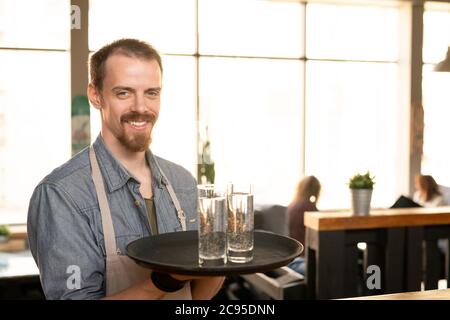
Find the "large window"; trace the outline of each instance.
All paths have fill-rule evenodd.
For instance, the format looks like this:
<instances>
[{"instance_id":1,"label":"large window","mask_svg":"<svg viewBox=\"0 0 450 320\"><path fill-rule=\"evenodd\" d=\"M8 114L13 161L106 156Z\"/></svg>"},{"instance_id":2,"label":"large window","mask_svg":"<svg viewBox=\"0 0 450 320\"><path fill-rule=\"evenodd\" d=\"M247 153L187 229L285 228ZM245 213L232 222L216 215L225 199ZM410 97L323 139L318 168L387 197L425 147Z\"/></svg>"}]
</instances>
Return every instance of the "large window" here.
<instances>
[{"instance_id":1,"label":"large window","mask_svg":"<svg viewBox=\"0 0 450 320\"><path fill-rule=\"evenodd\" d=\"M399 9L394 7L334 5L277 1L163 0L127 2L127 7L118 1L92 0L90 4L90 49L94 50L105 43L121 37L135 37L149 41L161 51L168 71L164 75L164 92L161 120L154 133L153 152L182 164L197 176L197 141L208 129L211 157L215 171L215 182L222 185L231 180L245 180L255 183L256 202L288 204L292 198L297 183L304 174L314 174L321 180L323 187L320 208L350 207L347 178L359 171L370 170L378 179L373 197L375 206L389 206L401 192L402 180L407 179L407 168L401 162L408 150L397 145L409 146L400 130L408 130L399 96ZM92 126L95 138L99 127L98 112L93 110Z\"/></svg>"},{"instance_id":2,"label":"large window","mask_svg":"<svg viewBox=\"0 0 450 320\"><path fill-rule=\"evenodd\" d=\"M196 0L128 0L125 2L121 0L89 0L89 46L91 50L97 50L105 44L118 39L131 37L147 41L156 47L161 53L182 54L194 54L196 49Z\"/></svg>"},{"instance_id":3,"label":"large window","mask_svg":"<svg viewBox=\"0 0 450 320\"><path fill-rule=\"evenodd\" d=\"M201 120L208 125L211 142L211 153L215 166L217 184L224 184L229 181L251 181L255 186L255 201L260 204L288 203L292 198L296 184L301 176L303 86L303 41L304 37L302 20L304 15L304 6L298 3L282 3L267 1L215 1L201 0L199 4L199 33L200 67L199 82L200 110Z\"/></svg>"},{"instance_id":4,"label":"large window","mask_svg":"<svg viewBox=\"0 0 450 320\"><path fill-rule=\"evenodd\" d=\"M62 0L45 0L29 1L1 0L0 5L0 156L0 223L26 222L26 212L33 189L50 171L70 158L70 63L68 50L70 41L70 2Z\"/></svg>"},{"instance_id":5,"label":"large window","mask_svg":"<svg viewBox=\"0 0 450 320\"><path fill-rule=\"evenodd\" d=\"M201 54L227 56L272 57L282 57L299 58L303 56L303 5L296 3L287 3L270 1L240 0L213 1L209 0L199 0L199 49Z\"/></svg>"},{"instance_id":6,"label":"large window","mask_svg":"<svg viewBox=\"0 0 450 320\"><path fill-rule=\"evenodd\" d=\"M450 119L450 72L433 72L434 65L445 58L448 47L450 47L450 4L443 4L429 3L426 7L424 18L423 77L423 96L424 118L424 146L422 162L422 173L432 175L440 185L450 186L450 172L447 167L450 162L450 150L446 146L446 142L450 134L450 127L447 120Z\"/></svg>"},{"instance_id":7,"label":"large window","mask_svg":"<svg viewBox=\"0 0 450 320\"><path fill-rule=\"evenodd\" d=\"M306 73L306 123L305 172L309 175L315 175L322 182L322 194L319 200L320 208L345 208L350 206L350 196L347 184L349 178L358 172L365 173L368 169L376 178L372 206L377 207L385 207L393 203L395 198L401 193L400 180L406 178L407 172L401 164L402 150L399 145L407 145L408 141L400 141L401 130L408 130L408 122L400 117L401 109L407 107L399 104L399 78L397 65L399 40L399 9L367 6L354 7L340 5L308 4L306 13L307 35L306 52L307 56Z\"/></svg>"},{"instance_id":8,"label":"large window","mask_svg":"<svg viewBox=\"0 0 450 320\"><path fill-rule=\"evenodd\" d=\"M258 203L286 203L291 199L295 184L300 179L301 141L302 64L298 61L256 59L202 58L200 66L200 87L201 107L209 127L212 159L215 163L217 183L223 185L230 181L251 181L254 185Z\"/></svg>"}]
</instances>

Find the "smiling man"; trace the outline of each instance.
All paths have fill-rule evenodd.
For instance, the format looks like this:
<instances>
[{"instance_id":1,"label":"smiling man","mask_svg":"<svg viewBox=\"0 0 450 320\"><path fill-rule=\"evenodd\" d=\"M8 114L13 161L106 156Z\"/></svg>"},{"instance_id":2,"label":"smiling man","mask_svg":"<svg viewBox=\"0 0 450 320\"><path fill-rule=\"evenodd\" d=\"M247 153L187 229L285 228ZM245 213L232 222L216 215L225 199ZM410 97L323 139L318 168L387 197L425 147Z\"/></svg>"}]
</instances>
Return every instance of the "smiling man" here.
<instances>
[{"instance_id":1,"label":"smiling man","mask_svg":"<svg viewBox=\"0 0 450 320\"><path fill-rule=\"evenodd\" d=\"M162 85L162 65L160 56L152 47L144 42L132 39L122 39L105 46L91 56L90 63L91 82L88 87L88 96L91 104L101 112L102 125L100 134L93 144L56 169L41 181L35 190L30 201L28 216L28 233L30 248L39 268L43 290L48 299L210 299L217 293L223 283L224 277L193 278L185 276L153 272L139 266L124 255L126 246L132 241L147 236L162 233L197 229L197 195L196 182L190 173L180 166L155 156L149 149L152 130L158 118Z\"/></svg>"}]
</instances>

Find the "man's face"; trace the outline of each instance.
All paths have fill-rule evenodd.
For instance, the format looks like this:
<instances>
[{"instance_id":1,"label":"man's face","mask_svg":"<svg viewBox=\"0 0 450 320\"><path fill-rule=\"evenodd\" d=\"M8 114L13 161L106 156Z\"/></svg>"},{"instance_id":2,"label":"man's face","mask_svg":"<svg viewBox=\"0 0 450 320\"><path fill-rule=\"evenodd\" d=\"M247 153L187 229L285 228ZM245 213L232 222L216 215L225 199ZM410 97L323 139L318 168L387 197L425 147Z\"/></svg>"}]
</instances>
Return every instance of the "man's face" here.
<instances>
[{"instance_id":1,"label":"man's face","mask_svg":"<svg viewBox=\"0 0 450 320\"><path fill-rule=\"evenodd\" d=\"M148 60L116 54L108 58L105 65L105 76L100 96L102 120L102 132L103 136L112 139L116 139L127 149L133 152L146 151L151 143L151 133L159 114L160 107L161 79L161 71L158 63L154 60Z\"/></svg>"}]
</instances>

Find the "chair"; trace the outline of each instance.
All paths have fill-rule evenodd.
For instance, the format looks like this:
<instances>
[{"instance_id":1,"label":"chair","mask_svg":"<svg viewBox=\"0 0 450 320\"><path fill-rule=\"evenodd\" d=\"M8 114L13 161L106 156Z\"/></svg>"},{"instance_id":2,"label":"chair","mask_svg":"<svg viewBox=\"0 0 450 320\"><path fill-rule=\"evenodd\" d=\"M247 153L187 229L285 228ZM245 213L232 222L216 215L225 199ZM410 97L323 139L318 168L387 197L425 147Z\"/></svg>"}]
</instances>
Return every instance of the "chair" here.
<instances>
[{"instance_id":1,"label":"chair","mask_svg":"<svg viewBox=\"0 0 450 320\"><path fill-rule=\"evenodd\" d=\"M305 297L306 293L305 281L304 276L294 271L287 267L283 267L264 273L259 273L244 275L240 276L256 290L275 300L301 299Z\"/></svg>"},{"instance_id":2,"label":"chair","mask_svg":"<svg viewBox=\"0 0 450 320\"><path fill-rule=\"evenodd\" d=\"M306 293L306 285L304 276L294 271L287 267L283 267L264 273L258 273L240 276L250 285L250 290L256 290L255 296L262 294L276 300L291 299L301 299L305 297ZM285 236L289 236L289 231L287 211L287 207L279 205L271 205L262 207L255 211L254 220L254 226L255 230L261 230L268 231Z\"/></svg>"},{"instance_id":3,"label":"chair","mask_svg":"<svg viewBox=\"0 0 450 320\"><path fill-rule=\"evenodd\" d=\"M255 230L259 230L258 229L272 232L280 235L287 236L289 235L288 219L287 214L287 207L279 205L262 206L259 210L255 210L254 217L254 226Z\"/></svg>"}]
</instances>

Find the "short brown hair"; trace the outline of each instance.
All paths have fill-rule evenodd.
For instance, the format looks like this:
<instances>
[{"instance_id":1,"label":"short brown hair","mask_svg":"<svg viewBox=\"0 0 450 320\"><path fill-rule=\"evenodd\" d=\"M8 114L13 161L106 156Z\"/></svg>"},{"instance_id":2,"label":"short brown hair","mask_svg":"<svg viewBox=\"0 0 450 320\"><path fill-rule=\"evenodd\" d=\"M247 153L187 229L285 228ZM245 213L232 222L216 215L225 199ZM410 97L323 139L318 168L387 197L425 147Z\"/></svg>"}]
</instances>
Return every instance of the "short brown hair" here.
<instances>
[{"instance_id":1,"label":"short brown hair","mask_svg":"<svg viewBox=\"0 0 450 320\"><path fill-rule=\"evenodd\" d=\"M105 67L106 61L112 54L120 54L131 57L141 58L147 60L156 60L162 73L163 68L161 58L157 50L147 43L143 41L134 39L120 39L106 45L94 53L89 60L89 66L91 82L97 90L101 90L103 86L103 81L105 77Z\"/></svg>"}]
</instances>

